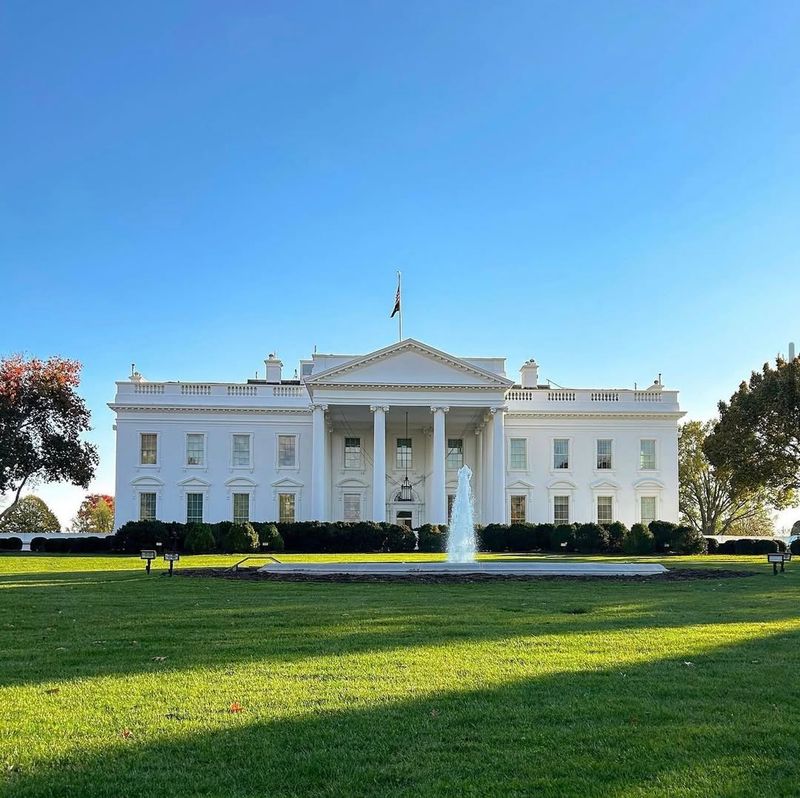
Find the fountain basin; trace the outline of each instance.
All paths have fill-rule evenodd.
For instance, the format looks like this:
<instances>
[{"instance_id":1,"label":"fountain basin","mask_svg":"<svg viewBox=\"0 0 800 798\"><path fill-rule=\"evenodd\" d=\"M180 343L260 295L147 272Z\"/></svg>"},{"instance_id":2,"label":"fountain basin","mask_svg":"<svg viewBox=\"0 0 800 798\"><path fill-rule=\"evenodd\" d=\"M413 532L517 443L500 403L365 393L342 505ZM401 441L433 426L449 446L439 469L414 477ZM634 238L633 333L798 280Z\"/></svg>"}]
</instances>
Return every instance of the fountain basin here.
<instances>
[{"instance_id":1,"label":"fountain basin","mask_svg":"<svg viewBox=\"0 0 800 798\"><path fill-rule=\"evenodd\" d=\"M445 574L462 575L474 574L504 576L606 576L613 577L657 575L668 572L664 566L657 563L559 562L555 561L523 562L476 561L468 563L436 562L310 562L270 563L258 570L271 573L292 573L310 575L404 575Z\"/></svg>"}]
</instances>

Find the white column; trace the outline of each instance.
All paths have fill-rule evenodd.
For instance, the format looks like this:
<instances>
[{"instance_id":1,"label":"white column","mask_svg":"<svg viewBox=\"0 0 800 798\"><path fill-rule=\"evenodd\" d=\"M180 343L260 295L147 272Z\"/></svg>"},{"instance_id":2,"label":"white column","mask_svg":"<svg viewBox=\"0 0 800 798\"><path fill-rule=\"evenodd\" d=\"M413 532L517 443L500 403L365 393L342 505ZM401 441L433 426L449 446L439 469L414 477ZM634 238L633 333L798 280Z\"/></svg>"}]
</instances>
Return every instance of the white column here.
<instances>
[{"instance_id":1,"label":"white column","mask_svg":"<svg viewBox=\"0 0 800 798\"><path fill-rule=\"evenodd\" d=\"M311 520L327 520L325 511L326 499L326 455L327 431L325 421L325 413L328 405L314 404L312 408L312 471L311 494Z\"/></svg>"},{"instance_id":2,"label":"white column","mask_svg":"<svg viewBox=\"0 0 800 798\"><path fill-rule=\"evenodd\" d=\"M476 472L473 476L473 488L478 497L478 508L477 519L480 523L484 517L485 498L483 488L483 476L484 472L483 459L483 436L481 428L475 429L476 443L476 449L475 464Z\"/></svg>"},{"instance_id":3,"label":"white column","mask_svg":"<svg viewBox=\"0 0 800 798\"><path fill-rule=\"evenodd\" d=\"M492 502L493 512L493 519L495 523L506 523L505 468L504 408L491 408L493 433L493 449L492 486L493 498Z\"/></svg>"},{"instance_id":4,"label":"white column","mask_svg":"<svg viewBox=\"0 0 800 798\"><path fill-rule=\"evenodd\" d=\"M373 414L373 486L372 493L373 497L372 520L378 522L386 521L386 447L385 414L389 410L389 406L377 406L373 405L369 407Z\"/></svg>"},{"instance_id":5,"label":"white column","mask_svg":"<svg viewBox=\"0 0 800 798\"><path fill-rule=\"evenodd\" d=\"M482 522L485 524L491 523L494 517L493 504L493 470L492 466L493 460L492 435L493 429L491 423L492 416L487 413L484 419L483 433L484 441L483 449L484 459L484 471L482 481L483 502L482 509Z\"/></svg>"},{"instance_id":6,"label":"white column","mask_svg":"<svg viewBox=\"0 0 800 798\"><path fill-rule=\"evenodd\" d=\"M432 487L431 508L427 515L430 523L435 524L444 524L448 523L445 489L446 457L445 422L445 414L450 408L438 406L439 407L431 407L433 414Z\"/></svg>"}]
</instances>

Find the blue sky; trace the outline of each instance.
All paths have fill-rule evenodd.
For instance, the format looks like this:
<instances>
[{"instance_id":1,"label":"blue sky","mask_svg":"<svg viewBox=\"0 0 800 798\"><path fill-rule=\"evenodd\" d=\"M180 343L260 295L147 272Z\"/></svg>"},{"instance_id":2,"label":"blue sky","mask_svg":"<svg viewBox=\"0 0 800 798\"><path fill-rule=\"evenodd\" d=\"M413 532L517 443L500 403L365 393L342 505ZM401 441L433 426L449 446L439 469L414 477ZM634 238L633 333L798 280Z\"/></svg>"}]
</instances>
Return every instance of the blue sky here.
<instances>
[{"instance_id":1,"label":"blue sky","mask_svg":"<svg viewBox=\"0 0 800 798\"><path fill-rule=\"evenodd\" d=\"M800 5L794 2L425 2L49 3L11 1L0 10L0 284L5 299L0 320L0 353L59 354L80 359L102 459L96 487L112 492L114 447L108 403L132 361L151 379L239 380L253 375L268 351L277 350L290 372L312 349L360 353L393 342L397 327L388 319L397 268L405 275L405 333L459 355L507 355L510 374L533 355L548 378L565 385L630 386L649 382L660 370L692 417L708 417L745 375L800 337L800 144ZM80 501L80 490L50 487L41 491L65 521Z\"/></svg>"}]
</instances>

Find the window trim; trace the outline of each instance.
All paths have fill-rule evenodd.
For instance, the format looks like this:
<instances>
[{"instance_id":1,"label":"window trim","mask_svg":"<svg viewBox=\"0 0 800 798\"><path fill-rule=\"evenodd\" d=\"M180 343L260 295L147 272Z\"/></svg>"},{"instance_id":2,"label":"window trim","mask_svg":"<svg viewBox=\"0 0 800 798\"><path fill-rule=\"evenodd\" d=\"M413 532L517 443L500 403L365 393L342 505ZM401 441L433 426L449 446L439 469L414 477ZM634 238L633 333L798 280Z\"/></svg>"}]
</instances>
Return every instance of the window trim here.
<instances>
[{"instance_id":1,"label":"window trim","mask_svg":"<svg viewBox=\"0 0 800 798\"><path fill-rule=\"evenodd\" d=\"M244 490L237 488L233 488L231 491L231 518L234 523L245 523L236 521L235 505L237 496L247 496L248 506L248 517L245 522L249 522L252 520L253 498L253 492L250 490Z\"/></svg>"},{"instance_id":2,"label":"window trim","mask_svg":"<svg viewBox=\"0 0 800 798\"><path fill-rule=\"evenodd\" d=\"M508 441L508 455L507 470L509 471L526 473L529 471L528 444L528 437L509 436ZM523 447L523 451L525 463L524 467L518 467L513 465L512 456L512 441L522 441L524 445Z\"/></svg>"},{"instance_id":3,"label":"window trim","mask_svg":"<svg viewBox=\"0 0 800 798\"><path fill-rule=\"evenodd\" d=\"M509 496L509 524L520 523L528 523L529 519L529 515L528 508L529 510L528 493L511 493ZM513 517L513 509L514 499L523 499L524 511L522 521L515 521Z\"/></svg>"},{"instance_id":4,"label":"window trim","mask_svg":"<svg viewBox=\"0 0 800 798\"><path fill-rule=\"evenodd\" d=\"M138 454L139 458L138 463L138 468L159 468L160 466L161 445L160 438L160 433L155 431L141 430L138 433L138 441L139 445L138 450ZM142 463L142 435L154 435L156 439L156 457L154 463Z\"/></svg>"},{"instance_id":5,"label":"window trim","mask_svg":"<svg viewBox=\"0 0 800 798\"><path fill-rule=\"evenodd\" d=\"M409 471L413 471L414 467L414 437L412 436L407 437L394 435L395 442L394 447L393 470L395 473L404 472L407 466L399 463L398 458L400 448L398 444L400 440L407 440L411 442L408 450L410 453L410 458L407 467Z\"/></svg>"},{"instance_id":6,"label":"window trim","mask_svg":"<svg viewBox=\"0 0 800 798\"><path fill-rule=\"evenodd\" d=\"M555 525L560 525L564 524L568 525L572 523L573 505L572 499L573 497L571 491L564 492L560 489L562 492L553 492L551 499L551 522ZM556 499L559 498L567 498L567 521L556 521L555 509Z\"/></svg>"},{"instance_id":7,"label":"window trim","mask_svg":"<svg viewBox=\"0 0 800 798\"><path fill-rule=\"evenodd\" d=\"M342 518L343 522L356 523L363 521L364 501L363 491L350 491L342 493ZM358 503L358 507L357 518L346 518L347 499L357 499Z\"/></svg>"},{"instance_id":8,"label":"window trim","mask_svg":"<svg viewBox=\"0 0 800 798\"><path fill-rule=\"evenodd\" d=\"M637 472L645 474L652 474L659 471L660 455L659 439L656 437L649 436L651 437L643 437L639 438L639 446L637 466ZM645 441L654 441L654 455L655 463L653 468L642 468L642 443Z\"/></svg>"},{"instance_id":9,"label":"window trim","mask_svg":"<svg viewBox=\"0 0 800 798\"><path fill-rule=\"evenodd\" d=\"M139 521L150 520L158 520L158 506L159 502L158 493L156 490L146 489L146 490L137 490L137 500L138 510L137 515ZM152 495L154 508L153 513L153 517L148 519L142 518L142 495Z\"/></svg>"},{"instance_id":10,"label":"window trim","mask_svg":"<svg viewBox=\"0 0 800 798\"><path fill-rule=\"evenodd\" d=\"M642 516L642 500L652 498L654 503L654 518L651 520L659 520L660 514L660 494L654 491L652 492L646 490L638 493L636 506L637 522L646 526Z\"/></svg>"},{"instance_id":11,"label":"window trim","mask_svg":"<svg viewBox=\"0 0 800 798\"><path fill-rule=\"evenodd\" d=\"M275 438L275 466L277 471L299 471L299 441L300 437L298 433L278 432ZM294 438L294 463L291 465L281 465L280 460L280 439L283 437L289 437Z\"/></svg>"},{"instance_id":12,"label":"window trim","mask_svg":"<svg viewBox=\"0 0 800 798\"><path fill-rule=\"evenodd\" d=\"M345 435L342 439L342 469L348 471L364 472L365 468L365 453L361 436L359 435ZM347 462L348 449L347 442L348 439L355 439L359 441L358 448L358 465L348 465Z\"/></svg>"},{"instance_id":13,"label":"window trim","mask_svg":"<svg viewBox=\"0 0 800 798\"><path fill-rule=\"evenodd\" d=\"M206 491L204 490L191 489L184 492L184 497L185 523L205 523L206 503ZM197 495L201 496L201 517L199 521L189 521L189 497Z\"/></svg>"},{"instance_id":14,"label":"window trim","mask_svg":"<svg viewBox=\"0 0 800 798\"><path fill-rule=\"evenodd\" d=\"M252 471L254 467L253 442L254 437L252 432L230 432L230 461L229 465L231 469L242 470L248 470ZM245 436L249 438L249 461L248 465L236 465L234 462L234 440L235 436Z\"/></svg>"},{"instance_id":15,"label":"window trim","mask_svg":"<svg viewBox=\"0 0 800 798\"><path fill-rule=\"evenodd\" d=\"M183 467L186 469L190 469L207 470L208 466L207 439L207 433L195 431L185 431L184 436ZM189 464L188 459L188 439L190 435L198 435L202 436L203 442L203 462L200 464Z\"/></svg>"},{"instance_id":16,"label":"window trim","mask_svg":"<svg viewBox=\"0 0 800 798\"><path fill-rule=\"evenodd\" d=\"M465 440L462 436L461 438L446 438L445 467L447 471L453 471L457 472L465 463ZM461 461L461 465L453 467L449 463L449 459L451 451L450 441L460 441L461 443L460 451Z\"/></svg>"},{"instance_id":17,"label":"window trim","mask_svg":"<svg viewBox=\"0 0 800 798\"><path fill-rule=\"evenodd\" d=\"M279 523L295 523L298 519L299 495L299 490L288 488L290 489L278 489L275 494L275 500L276 504L275 509L275 514L276 518ZM294 504L293 509L293 520L289 521L284 521L281 516L281 497L285 495L292 496Z\"/></svg>"},{"instance_id":18,"label":"window trim","mask_svg":"<svg viewBox=\"0 0 800 798\"><path fill-rule=\"evenodd\" d=\"M606 437L600 438L595 438L594 447L594 471L598 474L603 474L605 475L614 473L616 464L616 450L615 439ZM611 464L609 468L598 468L598 445L600 441L610 441L611 447L610 458L611 456Z\"/></svg>"},{"instance_id":19,"label":"window trim","mask_svg":"<svg viewBox=\"0 0 800 798\"><path fill-rule=\"evenodd\" d=\"M556 475L571 474L573 469L574 442L572 436L554 436L550 438L550 473ZM567 453L567 468L555 468L555 440L565 440L568 442Z\"/></svg>"},{"instance_id":20,"label":"window trim","mask_svg":"<svg viewBox=\"0 0 800 798\"><path fill-rule=\"evenodd\" d=\"M616 515L616 497L613 493L605 492L603 493L597 491L594 495L594 521L598 524L612 524L617 520ZM599 520L599 501L601 498L606 499L610 499L611 503L611 520L607 522Z\"/></svg>"}]
</instances>

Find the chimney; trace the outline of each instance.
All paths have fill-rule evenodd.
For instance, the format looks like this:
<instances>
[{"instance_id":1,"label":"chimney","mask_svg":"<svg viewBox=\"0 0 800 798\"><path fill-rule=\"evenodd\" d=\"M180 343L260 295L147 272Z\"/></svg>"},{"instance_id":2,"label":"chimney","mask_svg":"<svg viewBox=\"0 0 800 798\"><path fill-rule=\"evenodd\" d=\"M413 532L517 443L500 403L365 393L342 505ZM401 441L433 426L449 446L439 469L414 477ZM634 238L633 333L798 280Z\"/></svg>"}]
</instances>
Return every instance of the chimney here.
<instances>
[{"instance_id":1,"label":"chimney","mask_svg":"<svg viewBox=\"0 0 800 798\"><path fill-rule=\"evenodd\" d=\"M788 360L791 361L795 359L795 343L793 342L789 342L788 355Z\"/></svg>"},{"instance_id":2,"label":"chimney","mask_svg":"<svg viewBox=\"0 0 800 798\"><path fill-rule=\"evenodd\" d=\"M529 359L520 369L520 379L522 388L536 388L538 385L538 365L534 359Z\"/></svg>"},{"instance_id":3,"label":"chimney","mask_svg":"<svg viewBox=\"0 0 800 798\"><path fill-rule=\"evenodd\" d=\"M265 376L267 383L280 383L282 376L282 363L274 353L270 353L268 357L264 362L266 367Z\"/></svg>"}]
</instances>

